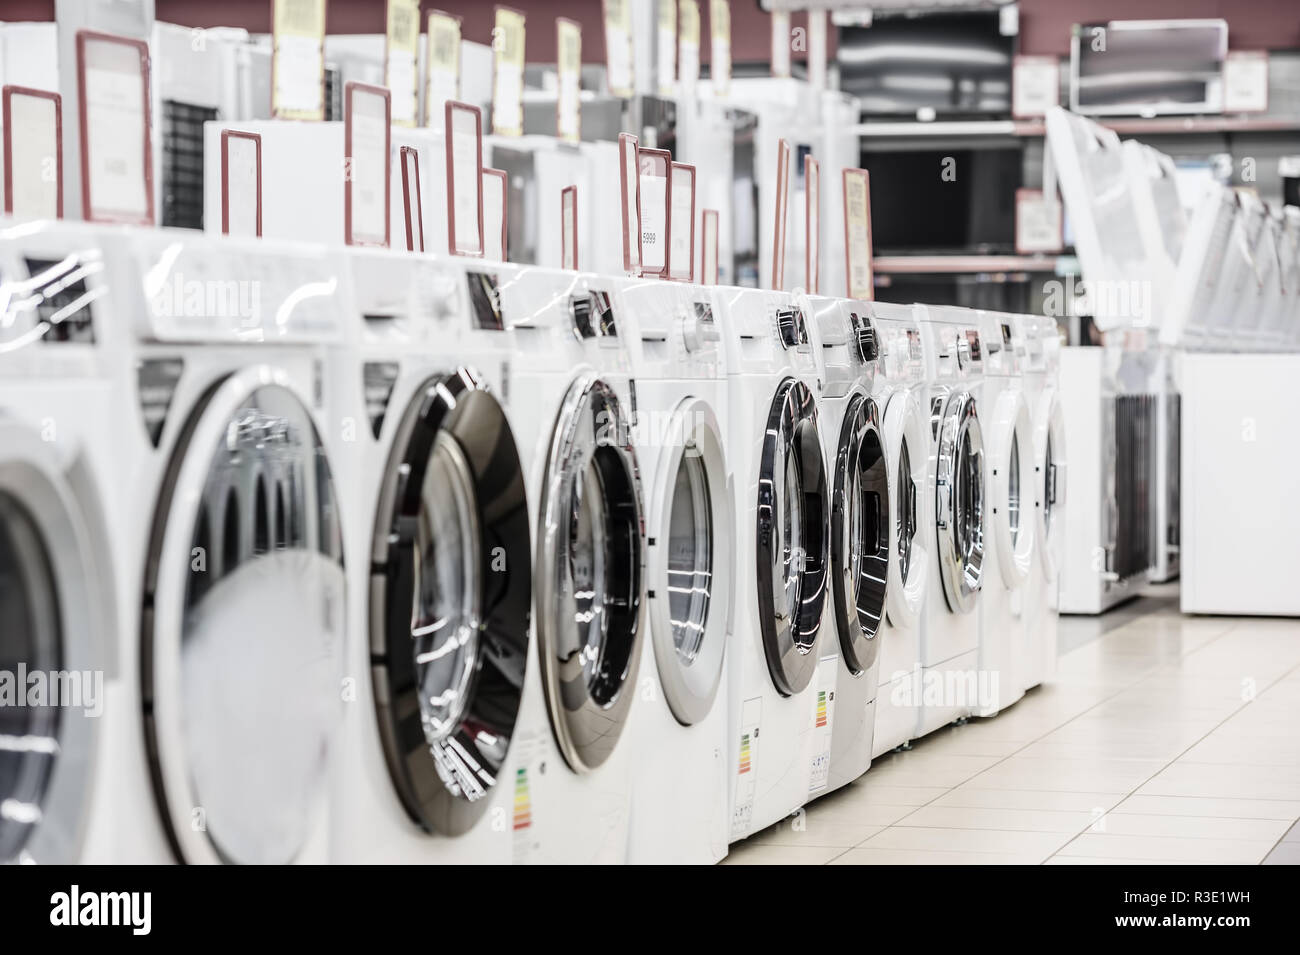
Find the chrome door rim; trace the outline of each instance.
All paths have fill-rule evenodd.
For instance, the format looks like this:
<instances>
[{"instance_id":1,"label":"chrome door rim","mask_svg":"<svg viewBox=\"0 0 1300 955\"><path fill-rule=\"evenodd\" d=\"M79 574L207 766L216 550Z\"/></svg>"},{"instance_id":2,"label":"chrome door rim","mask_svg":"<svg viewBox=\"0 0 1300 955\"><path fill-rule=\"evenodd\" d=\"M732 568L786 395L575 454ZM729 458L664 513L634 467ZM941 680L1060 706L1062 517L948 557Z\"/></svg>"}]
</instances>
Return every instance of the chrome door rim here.
<instances>
[{"instance_id":1,"label":"chrome door rim","mask_svg":"<svg viewBox=\"0 0 1300 955\"><path fill-rule=\"evenodd\" d=\"M1061 564L1060 548L1063 531L1061 527L1064 516L1063 508L1067 491L1067 464L1065 453L1063 412L1054 389L1050 388L1039 397L1038 411L1034 425L1034 479L1035 528L1039 553L1046 579L1056 580ZM1050 479L1056 495L1049 504L1047 497L1047 484ZM1051 461L1047 460L1050 441Z\"/></svg>"},{"instance_id":2,"label":"chrome door rim","mask_svg":"<svg viewBox=\"0 0 1300 955\"><path fill-rule=\"evenodd\" d=\"M1027 404L1019 390L1009 390L1002 395L995 413L994 435L990 451L992 487L991 517L997 544L998 563L1003 583L1007 589L1015 589L1024 584L1032 566L1036 531L1025 506L1026 499L1034 495L1035 475L1039 472L1034 461L1034 441ZM1013 534L1010 519L1012 501L1011 488L1013 476L1018 484L1019 529ZM1018 450L1014 462L1011 453L1013 446Z\"/></svg>"},{"instance_id":3,"label":"chrome door rim","mask_svg":"<svg viewBox=\"0 0 1300 955\"><path fill-rule=\"evenodd\" d=\"M919 624L930 568L929 534L924 530L924 505L928 466L928 424L920 404L911 391L901 391L892 395L886 407L884 428L887 440L887 455L891 461L890 540L889 583L887 587L888 618L891 626L913 629ZM913 504L911 550L907 575L903 575L899 560L901 519L898 509L905 499L898 486L904 446L906 445Z\"/></svg>"},{"instance_id":4,"label":"chrome door rim","mask_svg":"<svg viewBox=\"0 0 1300 955\"><path fill-rule=\"evenodd\" d=\"M936 525L939 562L944 593L949 609L954 613L965 614L974 609L982 582L984 550L984 530L983 441L974 398L969 392L956 391L948 396L940 426L936 464Z\"/></svg>"}]
</instances>

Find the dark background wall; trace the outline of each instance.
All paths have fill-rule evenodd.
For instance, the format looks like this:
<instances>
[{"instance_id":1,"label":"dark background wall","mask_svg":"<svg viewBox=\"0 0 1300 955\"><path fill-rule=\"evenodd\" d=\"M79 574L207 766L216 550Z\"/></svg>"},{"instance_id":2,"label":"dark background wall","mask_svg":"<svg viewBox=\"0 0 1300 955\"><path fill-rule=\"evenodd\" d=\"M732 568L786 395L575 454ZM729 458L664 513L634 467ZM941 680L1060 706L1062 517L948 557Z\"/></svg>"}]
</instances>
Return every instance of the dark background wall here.
<instances>
[{"instance_id":1,"label":"dark background wall","mask_svg":"<svg viewBox=\"0 0 1300 955\"><path fill-rule=\"evenodd\" d=\"M1300 9L1293 0L1020 0L1021 53L1068 55L1070 26L1075 22L1114 19L1221 18L1229 22L1230 45L1235 49L1300 49ZM564 15L583 24L583 61L596 64L605 60L601 0L513 0L512 6L528 14L527 58L531 63L555 61L554 17ZM189 26L240 26L255 32L270 32L271 0L156 0L157 19ZM732 0L733 61L737 63L768 62L770 54L770 17L760 9L756 0ZM329 0L327 25L330 33L378 33L384 30L384 0ZM487 43L492 26L494 5L484 0L422 0L423 8L443 10L463 16L463 32L466 39ZM12 21L53 19L54 0L5 0L0 17ZM701 62L708 63L710 55L708 40L709 1L700 0L702 23ZM803 27L807 17L796 13L792 25ZM834 31L832 27L830 54L834 56Z\"/></svg>"}]
</instances>

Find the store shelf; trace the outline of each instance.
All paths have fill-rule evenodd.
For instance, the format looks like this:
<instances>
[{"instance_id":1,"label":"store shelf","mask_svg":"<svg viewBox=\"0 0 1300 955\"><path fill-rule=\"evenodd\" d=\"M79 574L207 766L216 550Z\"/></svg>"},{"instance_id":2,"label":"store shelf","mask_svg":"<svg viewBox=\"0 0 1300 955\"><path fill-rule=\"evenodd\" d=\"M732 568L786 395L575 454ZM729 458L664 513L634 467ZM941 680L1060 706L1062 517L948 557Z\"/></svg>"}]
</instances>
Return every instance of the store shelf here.
<instances>
[{"instance_id":1,"label":"store shelf","mask_svg":"<svg viewBox=\"0 0 1300 955\"><path fill-rule=\"evenodd\" d=\"M1300 118L1237 116L1206 117L1201 116L1150 118L1098 119L1099 124L1121 134L1132 135L1242 133L1264 133L1300 131ZM1035 137L1045 135L1045 123L1041 120L985 120L981 121L891 122L858 123L852 131L863 138L908 138L982 136Z\"/></svg>"},{"instance_id":2,"label":"store shelf","mask_svg":"<svg viewBox=\"0 0 1300 955\"><path fill-rule=\"evenodd\" d=\"M1073 257L1038 255L972 255L906 256L878 256L873 259L873 270L879 274L944 274L1006 272L1023 272L1056 273L1072 269Z\"/></svg>"}]
</instances>

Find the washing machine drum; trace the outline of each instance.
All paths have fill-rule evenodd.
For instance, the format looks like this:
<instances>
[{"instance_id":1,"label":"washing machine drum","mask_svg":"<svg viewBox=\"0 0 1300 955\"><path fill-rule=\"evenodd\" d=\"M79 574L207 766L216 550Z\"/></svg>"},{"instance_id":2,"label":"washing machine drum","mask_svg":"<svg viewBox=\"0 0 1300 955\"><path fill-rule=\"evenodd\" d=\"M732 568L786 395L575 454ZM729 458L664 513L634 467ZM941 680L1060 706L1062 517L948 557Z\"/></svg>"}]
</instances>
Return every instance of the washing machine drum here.
<instances>
[{"instance_id":1,"label":"washing machine drum","mask_svg":"<svg viewBox=\"0 0 1300 955\"><path fill-rule=\"evenodd\" d=\"M426 831L455 836L469 830L484 812L504 764L518 717L528 653L531 568L525 483L517 448L503 409L474 373L462 369L452 375L432 377L418 387L396 427L379 495L371 554L370 641L375 705L388 766L400 800L411 818Z\"/></svg>"},{"instance_id":2,"label":"washing machine drum","mask_svg":"<svg viewBox=\"0 0 1300 955\"><path fill-rule=\"evenodd\" d=\"M936 465L936 524L940 574L946 602L953 613L968 613L975 607L983 576L985 519L984 451L982 433L973 397L968 392L958 391L949 395L944 403L939 425Z\"/></svg>"},{"instance_id":3,"label":"washing machine drum","mask_svg":"<svg viewBox=\"0 0 1300 955\"><path fill-rule=\"evenodd\" d=\"M638 465L630 439L631 425L612 386L589 373L578 378L566 393L552 436L542 494L537 549L537 627L541 667L549 714L559 749L574 772L585 772L600 766L613 752L627 719L641 655L642 619L643 520Z\"/></svg>"},{"instance_id":4,"label":"washing machine drum","mask_svg":"<svg viewBox=\"0 0 1300 955\"><path fill-rule=\"evenodd\" d=\"M814 396L804 383L788 378L777 389L770 410L761 453L758 489L756 538L758 615L765 655L773 682L780 693L788 696L802 691L809 683L817 663L816 644L826 599L829 541L829 501Z\"/></svg>"},{"instance_id":5,"label":"washing machine drum","mask_svg":"<svg viewBox=\"0 0 1300 955\"><path fill-rule=\"evenodd\" d=\"M832 591L841 650L847 668L856 675L872 667L880 647L876 637L884 615L889 561L889 535L890 507L888 484L889 477L877 403L866 396L856 395L850 399L841 428L835 466L831 524Z\"/></svg>"},{"instance_id":6,"label":"washing machine drum","mask_svg":"<svg viewBox=\"0 0 1300 955\"><path fill-rule=\"evenodd\" d=\"M299 393L252 370L230 376L206 392L186 418L167 465L151 528L142 607L142 687L147 740L156 791L173 847L182 861L274 863L293 861L322 846L327 835L323 799L327 785L332 738L339 718L342 645L346 621L345 588L338 504L324 447L311 414Z\"/></svg>"}]
</instances>

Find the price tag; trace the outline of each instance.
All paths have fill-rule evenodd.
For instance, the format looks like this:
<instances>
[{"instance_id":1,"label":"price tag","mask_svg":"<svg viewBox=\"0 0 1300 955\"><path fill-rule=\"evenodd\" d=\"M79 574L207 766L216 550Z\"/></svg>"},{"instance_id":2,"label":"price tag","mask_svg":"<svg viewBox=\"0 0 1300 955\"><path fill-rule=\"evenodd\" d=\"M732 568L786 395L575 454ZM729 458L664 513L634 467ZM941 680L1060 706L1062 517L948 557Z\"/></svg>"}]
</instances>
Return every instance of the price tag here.
<instances>
[{"instance_id":1,"label":"price tag","mask_svg":"<svg viewBox=\"0 0 1300 955\"><path fill-rule=\"evenodd\" d=\"M819 162L810 155L805 155L804 174L805 182L805 287L810 294L819 294L820 263L820 181Z\"/></svg>"},{"instance_id":2,"label":"price tag","mask_svg":"<svg viewBox=\"0 0 1300 955\"><path fill-rule=\"evenodd\" d=\"M478 107L456 102L447 102L445 108L446 175L449 249L453 254L480 256L484 255L483 217L481 112Z\"/></svg>"},{"instance_id":3,"label":"price tag","mask_svg":"<svg viewBox=\"0 0 1300 955\"><path fill-rule=\"evenodd\" d=\"M786 235L788 215L789 174L791 149L788 140L781 138L778 145L776 204L774 218L772 281L772 288L777 291L784 289L784 270Z\"/></svg>"},{"instance_id":4,"label":"price tag","mask_svg":"<svg viewBox=\"0 0 1300 955\"><path fill-rule=\"evenodd\" d=\"M420 27L419 0L387 0L386 22L385 82L391 93L393 124L408 127L415 126L418 118L418 52Z\"/></svg>"},{"instance_id":5,"label":"price tag","mask_svg":"<svg viewBox=\"0 0 1300 955\"><path fill-rule=\"evenodd\" d=\"M410 146L402 146L400 150L406 241L408 251L425 252L422 210L422 198L418 149Z\"/></svg>"},{"instance_id":6,"label":"price tag","mask_svg":"<svg viewBox=\"0 0 1300 955\"><path fill-rule=\"evenodd\" d=\"M623 244L623 255L624 269L629 275L640 276L642 268L640 178L638 174L638 138L626 133L619 133L620 180L622 204Z\"/></svg>"},{"instance_id":7,"label":"price tag","mask_svg":"<svg viewBox=\"0 0 1300 955\"><path fill-rule=\"evenodd\" d=\"M324 58L323 47L326 28L326 0L274 0L273 10L272 77L272 113L277 118L320 121L324 118Z\"/></svg>"},{"instance_id":8,"label":"price tag","mask_svg":"<svg viewBox=\"0 0 1300 955\"><path fill-rule=\"evenodd\" d=\"M670 166L668 227L669 245L667 274L670 279L688 282L694 281L695 225L695 197L696 169L694 165L672 162Z\"/></svg>"},{"instance_id":9,"label":"price tag","mask_svg":"<svg viewBox=\"0 0 1300 955\"><path fill-rule=\"evenodd\" d=\"M458 17L435 11L429 14L427 20L427 67L425 117L425 126L432 126L445 115L445 103L460 99L461 39L461 21Z\"/></svg>"},{"instance_id":10,"label":"price tag","mask_svg":"<svg viewBox=\"0 0 1300 955\"><path fill-rule=\"evenodd\" d=\"M621 98L631 98L634 92L633 49L631 26L631 0L603 0L607 64L607 80L611 95Z\"/></svg>"},{"instance_id":11,"label":"price tag","mask_svg":"<svg viewBox=\"0 0 1300 955\"><path fill-rule=\"evenodd\" d=\"M641 217L642 273L667 278L667 257L668 219L667 190L671 156L666 150L639 148L638 159Z\"/></svg>"},{"instance_id":12,"label":"price tag","mask_svg":"<svg viewBox=\"0 0 1300 955\"><path fill-rule=\"evenodd\" d=\"M844 208L847 296L852 299L870 301L874 299L869 178L868 171L860 169L844 169L842 175Z\"/></svg>"},{"instance_id":13,"label":"price tag","mask_svg":"<svg viewBox=\"0 0 1300 955\"><path fill-rule=\"evenodd\" d=\"M718 248L719 244L718 211L706 209L702 214L702 242L701 283L707 285L716 285L718 281Z\"/></svg>"},{"instance_id":14,"label":"price tag","mask_svg":"<svg viewBox=\"0 0 1300 955\"><path fill-rule=\"evenodd\" d=\"M1012 87L1012 115L1016 118L1036 118L1045 116L1049 109L1059 105L1060 79L1058 60L1051 56L1015 56L1013 62Z\"/></svg>"},{"instance_id":15,"label":"price tag","mask_svg":"<svg viewBox=\"0 0 1300 955\"><path fill-rule=\"evenodd\" d=\"M77 71L79 99L82 105L80 120L83 219L88 221L154 225L149 104L149 54L146 42L84 30L77 32Z\"/></svg>"},{"instance_id":16,"label":"price tag","mask_svg":"<svg viewBox=\"0 0 1300 955\"><path fill-rule=\"evenodd\" d=\"M1015 243L1018 254L1055 253L1063 250L1063 218L1061 202L1054 197L1046 199L1042 190L1016 189Z\"/></svg>"},{"instance_id":17,"label":"price tag","mask_svg":"<svg viewBox=\"0 0 1300 955\"><path fill-rule=\"evenodd\" d=\"M581 130L580 98L581 82L581 54L582 36L581 27L577 22L562 17L556 19L558 84L557 99L557 134L560 139L571 142L579 142Z\"/></svg>"},{"instance_id":18,"label":"price tag","mask_svg":"<svg viewBox=\"0 0 1300 955\"><path fill-rule=\"evenodd\" d=\"M577 208L577 185L570 185L561 191L561 236L562 268L576 271L578 267L578 231Z\"/></svg>"},{"instance_id":19,"label":"price tag","mask_svg":"<svg viewBox=\"0 0 1300 955\"><path fill-rule=\"evenodd\" d=\"M659 9L657 39L657 86L660 97L671 97L674 92L674 82L676 77L677 45L677 8L675 0L660 0L658 5Z\"/></svg>"},{"instance_id":20,"label":"price tag","mask_svg":"<svg viewBox=\"0 0 1300 955\"><path fill-rule=\"evenodd\" d=\"M494 71L492 109L493 131L495 135L518 136L523 133L523 78L525 58L525 14L499 5L495 11L495 24L493 32Z\"/></svg>"},{"instance_id":21,"label":"price tag","mask_svg":"<svg viewBox=\"0 0 1300 955\"><path fill-rule=\"evenodd\" d=\"M351 245L388 246L390 225L390 93L386 88L350 82L344 88L345 150L345 243Z\"/></svg>"},{"instance_id":22,"label":"price tag","mask_svg":"<svg viewBox=\"0 0 1300 955\"><path fill-rule=\"evenodd\" d=\"M711 42L711 77L715 95L724 96L729 92L731 69L731 28L729 0L711 0L710 12Z\"/></svg>"},{"instance_id":23,"label":"price tag","mask_svg":"<svg viewBox=\"0 0 1300 955\"><path fill-rule=\"evenodd\" d=\"M792 36L790 11L786 10L774 10L771 14L771 72L773 77L788 79L791 75L791 54Z\"/></svg>"},{"instance_id":24,"label":"price tag","mask_svg":"<svg viewBox=\"0 0 1300 955\"><path fill-rule=\"evenodd\" d=\"M698 0L679 0L679 11L678 76L684 94L688 94L694 88L699 76L700 22Z\"/></svg>"},{"instance_id":25,"label":"price tag","mask_svg":"<svg viewBox=\"0 0 1300 955\"><path fill-rule=\"evenodd\" d=\"M259 134L228 129L221 132L222 234L257 237L262 236L261 155L261 138Z\"/></svg>"},{"instance_id":26,"label":"price tag","mask_svg":"<svg viewBox=\"0 0 1300 955\"><path fill-rule=\"evenodd\" d=\"M485 258L502 262L506 261L508 216L507 175L504 170L484 167L482 185L483 193L484 252Z\"/></svg>"},{"instance_id":27,"label":"price tag","mask_svg":"<svg viewBox=\"0 0 1300 955\"><path fill-rule=\"evenodd\" d=\"M1266 112L1268 108L1268 53L1263 51L1229 51L1223 64L1224 113L1253 113Z\"/></svg>"},{"instance_id":28,"label":"price tag","mask_svg":"<svg viewBox=\"0 0 1300 955\"><path fill-rule=\"evenodd\" d=\"M3 149L3 209L6 214L22 220L63 218L62 135L61 98L58 93L15 86L4 86L2 99Z\"/></svg>"}]
</instances>

